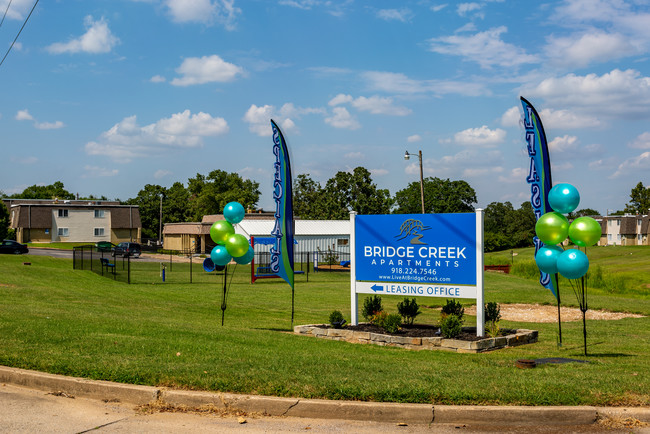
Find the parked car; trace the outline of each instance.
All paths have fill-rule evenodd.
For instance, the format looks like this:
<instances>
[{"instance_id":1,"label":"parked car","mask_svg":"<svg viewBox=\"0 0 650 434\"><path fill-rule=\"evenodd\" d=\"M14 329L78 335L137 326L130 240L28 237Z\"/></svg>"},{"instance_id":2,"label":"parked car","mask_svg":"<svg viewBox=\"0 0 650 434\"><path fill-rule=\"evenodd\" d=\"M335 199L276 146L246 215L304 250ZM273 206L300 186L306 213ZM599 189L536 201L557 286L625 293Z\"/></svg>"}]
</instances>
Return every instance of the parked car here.
<instances>
[{"instance_id":1,"label":"parked car","mask_svg":"<svg viewBox=\"0 0 650 434\"><path fill-rule=\"evenodd\" d=\"M124 257L131 256L138 258L141 254L141 248L140 244L131 242L123 242L116 245L113 249L112 247L111 256L115 257L116 255L120 255Z\"/></svg>"},{"instance_id":2,"label":"parked car","mask_svg":"<svg viewBox=\"0 0 650 434\"><path fill-rule=\"evenodd\" d=\"M95 243L96 251L99 252L112 252L113 248L117 246L116 245L110 242L106 241L102 241Z\"/></svg>"},{"instance_id":3,"label":"parked car","mask_svg":"<svg viewBox=\"0 0 650 434\"><path fill-rule=\"evenodd\" d=\"M13 240L3 240L0 246L0 253L7 254L25 254L29 252L27 245L19 243Z\"/></svg>"}]
</instances>

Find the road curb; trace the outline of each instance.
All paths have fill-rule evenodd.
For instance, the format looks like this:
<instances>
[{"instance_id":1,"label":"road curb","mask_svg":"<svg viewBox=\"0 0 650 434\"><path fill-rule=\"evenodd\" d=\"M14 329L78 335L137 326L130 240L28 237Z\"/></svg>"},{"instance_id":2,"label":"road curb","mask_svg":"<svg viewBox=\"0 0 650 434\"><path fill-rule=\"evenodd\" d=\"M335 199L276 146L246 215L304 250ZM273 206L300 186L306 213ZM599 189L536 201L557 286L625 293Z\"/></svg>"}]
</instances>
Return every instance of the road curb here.
<instances>
[{"instance_id":1,"label":"road curb","mask_svg":"<svg viewBox=\"0 0 650 434\"><path fill-rule=\"evenodd\" d=\"M159 401L177 407L196 408L208 405L224 410L275 416L404 423L411 424L458 424L477 425L484 424L517 425L587 425L595 423L600 418L633 418L643 422L650 422L650 407L631 407L627 408L580 406L575 407L557 406L540 407L530 406L465 406L321 400L195 391L170 390L149 386L134 385L72 377L8 367L0 366L0 382L48 392L63 392L72 396L108 401L117 401L130 404L141 405Z\"/></svg>"}]
</instances>

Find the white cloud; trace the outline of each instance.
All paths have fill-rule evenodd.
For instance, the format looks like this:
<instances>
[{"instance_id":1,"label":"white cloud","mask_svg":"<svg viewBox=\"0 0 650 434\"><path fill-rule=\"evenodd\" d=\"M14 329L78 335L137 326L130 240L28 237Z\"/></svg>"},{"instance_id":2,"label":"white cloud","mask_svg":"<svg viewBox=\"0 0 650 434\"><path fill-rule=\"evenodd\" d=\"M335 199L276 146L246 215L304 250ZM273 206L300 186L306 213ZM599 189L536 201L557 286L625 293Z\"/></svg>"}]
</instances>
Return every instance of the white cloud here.
<instances>
[{"instance_id":1,"label":"white cloud","mask_svg":"<svg viewBox=\"0 0 650 434\"><path fill-rule=\"evenodd\" d=\"M501 125L505 127L511 127L518 126L521 119L521 112L518 106L513 106L504 113L501 117Z\"/></svg>"},{"instance_id":2,"label":"white cloud","mask_svg":"<svg viewBox=\"0 0 650 434\"><path fill-rule=\"evenodd\" d=\"M565 135L563 136L557 137L552 140L548 143L549 150L556 152L567 152L574 151L578 149L579 142L576 136Z\"/></svg>"},{"instance_id":3,"label":"white cloud","mask_svg":"<svg viewBox=\"0 0 650 434\"><path fill-rule=\"evenodd\" d=\"M151 76L150 82L155 83L162 83L166 81L166 78L160 75L156 75L152 77Z\"/></svg>"},{"instance_id":4,"label":"white cloud","mask_svg":"<svg viewBox=\"0 0 650 434\"><path fill-rule=\"evenodd\" d=\"M420 142L422 139L420 135L416 134L408 137L407 138L407 143L413 143Z\"/></svg>"},{"instance_id":5,"label":"white cloud","mask_svg":"<svg viewBox=\"0 0 650 434\"><path fill-rule=\"evenodd\" d=\"M441 54L460 56L466 60L476 62L483 68L490 68L494 66L507 67L515 67L525 64L538 63L539 60L537 56L526 54L524 49L505 42L501 39L501 35L507 32L506 26L500 26L486 31L467 36L461 35L454 35L437 38L433 38L429 40L431 51Z\"/></svg>"},{"instance_id":6,"label":"white cloud","mask_svg":"<svg viewBox=\"0 0 650 434\"><path fill-rule=\"evenodd\" d=\"M634 141L628 144L629 148L640 149L650 149L650 132L645 132L637 136L637 137Z\"/></svg>"},{"instance_id":7,"label":"white cloud","mask_svg":"<svg viewBox=\"0 0 650 434\"><path fill-rule=\"evenodd\" d=\"M299 118L304 115L309 114L322 114L326 112L322 109L318 108L309 108L297 107L292 103L286 103L279 109L271 105L258 106L252 103L242 119L249 124L249 131L263 137L272 135L272 130L270 120L272 119L278 123L283 131L298 130L293 118Z\"/></svg>"},{"instance_id":8,"label":"white cloud","mask_svg":"<svg viewBox=\"0 0 650 434\"><path fill-rule=\"evenodd\" d=\"M568 110L560 110L542 109L539 114L545 127L552 129L567 129L588 128L597 127L602 125L601 121L595 117L584 115L580 115Z\"/></svg>"},{"instance_id":9,"label":"white cloud","mask_svg":"<svg viewBox=\"0 0 650 434\"><path fill-rule=\"evenodd\" d=\"M592 31L592 32L579 35L571 35L567 37L549 37L544 50L551 61L557 65L573 67L584 67L596 62L601 63L635 54L639 51L631 44L629 38L621 34L613 33L607 33L600 31Z\"/></svg>"},{"instance_id":10,"label":"white cloud","mask_svg":"<svg viewBox=\"0 0 650 434\"><path fill-rule=\"evenodd\" d=\"M227 29L232 31L235 27L235 23L237 16L241 14L242 10L234 6L234 0L220 0L216 1L206 0L164 0L164 4L168 9L173 21L180 23L195 22L211 25L215 22L222 24Z\"/></svg>"},{"instance_id":11,"label":"white cloud","mask_svg":"<svg viewBox=\"0 0 650 434\"><path fill-rule=\"evenodd\" d=\"M174 114L168 118L161 119L155 123L144 126L138 125L136 116L127 117L102 134L97 142L88 142L85 146L86 153L90 155L105 155L117 161L128 162L137 157L155 155L165 149L184 148L194 148L203 146L203 138L226 134L229 130L227 123L223 118L215 117L202 112L193 115L188 109L183 112Z\"/></svg>"},{"instance_id":12,"label":"white cloud","mask_svg":"<svg viewBox=\"0 0 650 434\"><path fill-rule=\"evenodd\" d=\"M509 183L522 183L528 174L528 168L518 167L511 170L507 176L502 175L498 177L498 182Z\"/></svg>"},{"instance_id":13,"label":"white cloud","mask_svg":"<svg viewBox=\"0 0 650 434\"><path fill-rule=\"evenodd\" d=\"M328 102L329 107L330 106L336 106L342 104L350 103L354 98L350 95L342 94L338 94Z\"/></svg>"},{"instance_id":14,"label":"white cloud","mask_svg":"<svg viewBox=\"0 0 650 434\"><path fill-rule=\"evenodd\" d=\"M590 74L583 76L568 74L562 77L555 77L546 79L533 88L522 90L522 94L543 97L549 105L574 108L587 115L597 115L622 118L646 116L650 114L650 78L641 75L638 71L630 69L623 71L616 69L602 75Z\"/></svg>"},{"instance_id":15,"label":"white cloud","mask_svg":"<svg viewBox=\"0 0 650 434\"><path fill-rule=\"evenodd\" d=\"M19 110L16 115L15 118L15 119L20 121L23 120L34 120L33 116L31 115L27 109L23 110Z\"/></svg>"},{"instance_id":16,"label":"white cloud","mask_svg":"<svg viewBox=\"0 0 650 434\"><path fill-rule=\"evenodd\" d=\"M465 173L473 176L477 176L481 169L490 168L490 173L502 173L502 167L503 155L499 150L471 149L464 149L456 154L443 157L439 159L426 159L426 155L424 155L423 170L426 176L433 176L441 178L459 179ZM417 163L411 165L406 169L406 173L413 175L419 175L419 166Z\"/></svg>"},{"instance_id":17,"label":"white cloud","mask_svg":"<svg viewBox=\"0 0 650 434\"><path fill-rule=\"evenodd\" d=\"M345 107L334 107L332 111L333 112L332 116L325 118L325 122L330 125L336 128L355 130L360 128L361 126L357 120L352 116Z\"/></svg>"},{"instance_id":18,"label":"white cloud","mask_svg":"<svg viewBox=\"0 0 650 434\"><path fill-rule=\"evenodd\" d=\"M110 169L94 166L86 165L84 167L85 173L81 176L84 178L110 177L115 176L119 174L119 169Z\"/></svg>"},{"instance_id":19,"label":"white cloud","mask_svg":"<svg viewBox=\"0 0 650 434\"><path fill-rule=\"evenodd\" d=\"M362 152L348 152L350 153L346 153L344 156L346 159L353 160L357 161L362 159L366 157L365 156Z\"/></svg>"},{"instance_id":20,"label":"white cloud","mask_svg":"<svg viewBox=\"0 0 650 434\"><path fill-rule=\"evenodd\" d=\"M64 43L57 42L47 47L47 51L53 54L73 53L72 54L81 52L93 54L106 53L111 51L115 45L119 44L119 39L111 33L107 23L103 17L99 21L94 21L91 15L84 17L84 25L87 30L82 36Z\"/></svg>"},{"instance_id":21,"label":"white cloud","mask_svg":"<svg viewBox=\"0 0 650 434\"><path fill-rule=\"evenodd\" d=\"M470 13L476 11L480 11L484 6L484 4L480 4L475 2L469 3L462 3L458 4L457 8L457 12L459 16L464 17ZM483 18L484 14L478 13L474 15Z\"/></svg>"},{"instance_id":22,"label":"white cloud","mask_svg":"<svg viewBox=\"0 0 650 434\"><path fill-rule=\"evenodd\" d=\"M386 21L394 21L407 22L413 17L413 13L410 9L406 8L400 9L382 9L377 12L377 17Z\"/></svg>"},{"instance_id":23,"label":"white cloud","mask_svg":"<svg viewBox=\"0 0 650 434\"><path fill-rule=\"evenodd\" d=\"M494 130L491 130L485 125L478 128L470 128L459 132L454 135L454 142L463 145L471 145L491 147L503 142L506 136L506 131L498 128Z\"/></svg>"},{"instance_id":24,"label":"white cloud","mask_svg":"<svg viewBox=\"0 0 650 434\"><path fill-rule=\"evenodd\" d=\"M430 93L435 95L458 94L468 96L490 95L490 91L482 83L476 82L445 80L414 80L401 73L397 73L377 71L370 71L362 73L362 77L367 83L368 88L384 92L410 95L415 94Z\"/></svg>"},{"instance_id":25,"label":"white cloud","mask_svg":"<svg viewBox=\"0 0 650 434\"><path fill-rule=\"evenodd\" d=\"M4 1L0 2L0 10L4 12L6 11L6 18L16 20L24 20L26 16L32 8L34 4L34 2L30 0L15 0L10 3L8 1Z\"/></svg>"},{"instance_id":26,"label":"white cloud","mask_svg":"<svg viewBox=\"0 0 650 434\"><path fill-rule=\"evenodd\" d=\"M155 179L161 179L170 176L172 173L173 172L166 170L160 169L156 171L153 175Z\"/></svg>"},{"instance_id":27,"label":"white cloud","mask_svg":"<svg viewBox=\"0 0 650 434\"><path fill-rule=\"evenodd\" d=\"M174 78L171 82L172 85L179 86L185 86L215 82L228 82L233 80L244 72L242 68L231 63L225 62L222 58L216 55L209 56L186 58L175 71L182 76L179 78Z\"/></svg>"},{"instance_id":28,"label":"white cloud","mask_svg":"<svg viewBox=\"0 0 650 434\"><path fill-rule=\"evenodd\" d=\"M431 11L435 12L439 12L440 11L448 6L448 4L440 4L438 5L434 5L430 7Z\"/></svg>"},{"instance_id":29,"label":"white cloud","mask_svg":"<svg viewBox=\"0 0 650 434\"><path fill-rule=\"evenodd\" d=\"M60 121L50 122L39 122L31 115L27 109L23 110L19 110L14 118L19 121L32 121L35 128L42 130L55 129L59 129L65 127L64 123Z\"/></svg>"},{"instance_id":30,"label":"white cloud","mask_svg":"<svg viewBox=\"0 0 650 434\"><path fill-rule=\"evenodd\" d=\"M389 174L389 171L386 169L369 169L369 172L370 170L372 176L375 177L385 176Z\"/></svg>"},{"instance_id":31,"label":"white cloud","mask_svg":"<svg viewBox=\"0 0 650 434\"><path fill-rule=\"evenodd\" d=\"M59 121L54 121L56 122L35 122L34 125L36 128L41 130L58 129L62 128L65 126L63 122Z\"/></svg>"}]
</instances>

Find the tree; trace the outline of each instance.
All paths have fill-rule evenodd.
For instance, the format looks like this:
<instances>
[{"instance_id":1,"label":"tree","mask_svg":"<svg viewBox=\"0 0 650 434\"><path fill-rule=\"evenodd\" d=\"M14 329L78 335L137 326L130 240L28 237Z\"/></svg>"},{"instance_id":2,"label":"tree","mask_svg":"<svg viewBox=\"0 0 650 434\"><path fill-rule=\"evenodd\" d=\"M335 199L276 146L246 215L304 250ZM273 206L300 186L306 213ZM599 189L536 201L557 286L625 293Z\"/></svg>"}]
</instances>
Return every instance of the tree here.
<instances>
[{"instance_id":1,"label":"tree","mask_svg":"<svg viewBox=\"0 0 650 434\"><path fill-rule=\"evenodd\" d=\"M254 208L257 204L260 196L259 183L249 180L244 180L241 176L236 173L230 173L220 170L214 170L206 176L197 173L196 177L188 179L188 188L190 195L190 215L193 220L201 222L203 215L221 214L225 205L230 202L236 201L243 205L245 209Z\"/></svg>"},{"instance_id":2,"label":"tree","mask_svg":"<svg viewBox=\"0 0 650 434\"><path fill-rule=\"evenodd\" d=\"M0 200L0 240L7 238L10 223L9 218L9 212L7 208L2 200Z\"/></svg>"},{"instance_id":3,"label":"tree","mask_svg":"<svg viewBox=\"0 0 650 434\"><path fill-rule=\"evenodd\" d=\"M320 218L327 219L349 219L349 213L353 210L360 214L388 214L393 202L387 189L379 189L372 181L370 172L362 167L356 167L352 173L339 171L334 177L328 180L324 189L324 212Z\"/></svg>"},{"instance_id":4,"label":"tree","mask_svg":"<svg viewBox=\"0 0 650 434\"><path fill-rule=\"evenodd\" d=\"M473 204L477 202L476 193L472 187L465 181L461 180L456 181L444 180L437 178L428 177L423 180L425 204L425 212L430 213L444 213L473 212L474 208ZM420 182L412 182L404 189L397 192L395 196L395 202L397 206L394 212L400 214L421 212L421 205Z\"/></svg>"},{"instance_id":5,"label":"tree","mask_svg":"<svg viewBox=\"0 0 650 434\"><path fill-rule=\"evenodd\" d=\"M163 223L168 223L185 222L190 220L190 193L181 182L175 182L163 195Z\"/></svg>"},{"instance_id":6,"label":"tree","mask_svg":"<svg viewBox=\"0 0 650 434\"><path fill-rule=\"evenodd\" d=\"M164 187L157 185L146 184L143 189L139 191L135 199L129 199L126 204L137 205L139 209L142 226L142 237L147 238L158 239L160 227L160 204L161 196L164 198L166 191Z\"/></svg>"},{"instance_id":7,"label":"tree","mask_svg":"<svg viewBox=\"0 0 650 434\"><path fill-rule=\"evenodd\" d=\"M594 209L589 208L585 208L580 210L572 212L567 215L568 219L574 219L578 217L587 216L596 216L600 215L598 211Z\"/></svg>"},{"instance_id":8,"label":"tree","mask_svg":"<svg viewBox=\"0 0 650 434\"><path fill-rule=\"evenodd\" d=\"M65 190L63 182L58 181L53 184L45 186L33 185L25 189L22 193L11 195L10 198L21 199L52 199L57 198L61 200L71 200L75 199L75 195Z\"/></svg>"},{"instance_id":9,"label":"tree","mask_svg":"<svg viewBox=\"0 0 650 434\"><path fill-rule=\"evenodd\" d=\"M501 203L499 202L493 202L486 207L484 215L484 242L486 251L502 250L519 247L532 246L535 233L536 218L532 206L529 201L522 203L520 209L514 209L510 202Z\"/></svg>"},{"instance_id":10,"label":"tree","mask_svg":"<svg viewBox=\"0 0 650 434\"><path fill-rule=\"evenodd\" d=\"M643 215L644 214L648 214L650 210L650 187L645 187L641 181L631 190L630 196L631 200L626 206L625 211L627 213Z\"/></svg>"},{"instance_id":11,"label":"tree","mask_svg":"<svg viewBox=\"0 0 650 434\"><path fill-rule=\"evenodd\" d=\"M321 219L325 212L324 207L325 203L324 196L324 191L319 183L310 178L310 174L300 174L295 179L293 185L293 206L294 216L304 219Z\"/></svg>"}]
</instances>

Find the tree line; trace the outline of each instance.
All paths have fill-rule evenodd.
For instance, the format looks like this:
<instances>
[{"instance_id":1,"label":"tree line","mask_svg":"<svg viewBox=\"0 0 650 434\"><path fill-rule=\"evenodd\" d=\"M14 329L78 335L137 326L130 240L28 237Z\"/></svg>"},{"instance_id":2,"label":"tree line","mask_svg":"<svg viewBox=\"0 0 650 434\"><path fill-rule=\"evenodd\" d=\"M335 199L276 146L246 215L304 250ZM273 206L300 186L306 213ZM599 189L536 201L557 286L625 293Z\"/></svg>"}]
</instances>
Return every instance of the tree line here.
<instances>
[{"instance_id":1,"label":"tree line","mask_svg":"<svg viewBox=\"0 0 650 434\"><path fill-rule=\"evenodd\" d=\"M168 188L153 184L146 184L135 197L119 203L137 205L140 211L143 238L157 239L159 235L161 208L162 203L162 223L201 221L204 215L219 214L227 202L238 201L248 210L256 211L260 196L259 183L245 179L236 173L214 170L205 175L197 173L195 177L188 179L187 186L178 181ZM381 189L373 182L370 171L363 167L358 167L350 172L339 171L323 185L311 178L309 174L300 174L294 179L293 188L294 216L304 219L348 219L351 209L361 214L421 214L420 181L412 182L392 196L387 189ZM530 246L535 233L535 216L530 202L523 202L517 210L510 202L492 202L484 209L485 251L500 250ZM475 190L465 181L426 177L423 182L426 213L450 213L473 212L477 199ZM105 196L94 196L80 197L66 190L62 182L58 181L48 186L30 186L21 193L8 196L0 192L0 197L20 199L107 200ZM612 215L627 213L647 214L650 209L650 189L640 182L631 190L630 201L623 211L618 211ZM8 232L9 214L5 206L0 201L0 239L13 235ZM586 208L573 213L568 218L573 218L583 215L599 215L597 210Z\"/></svg>"}]
</instances>

